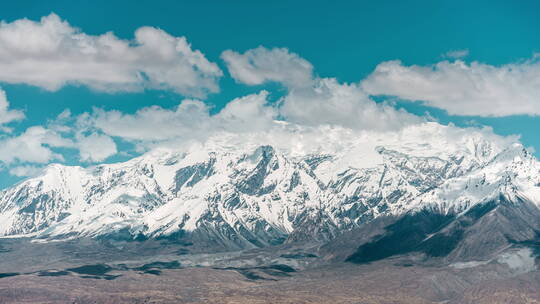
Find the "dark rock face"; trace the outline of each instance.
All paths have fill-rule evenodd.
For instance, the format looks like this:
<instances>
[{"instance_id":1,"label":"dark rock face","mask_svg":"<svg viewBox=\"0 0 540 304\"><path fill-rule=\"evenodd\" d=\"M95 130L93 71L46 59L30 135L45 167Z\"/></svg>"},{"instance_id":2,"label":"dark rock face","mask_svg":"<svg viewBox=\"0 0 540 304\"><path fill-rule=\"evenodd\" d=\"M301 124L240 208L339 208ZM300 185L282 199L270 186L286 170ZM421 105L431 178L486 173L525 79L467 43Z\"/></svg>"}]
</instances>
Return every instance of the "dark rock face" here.
<instances>
[{"instance_id":1,"label":"dark rock face","mask_svg":"<svg viewBox=\"0 0 540 304\"><path fill-rule=\"evenodd\" d=\"M347 258L347 261L357 263L364 263L379 260L401 254L409 253L415 251L431 251L438 245L437 241L424 242L427 236L440 230L451 222L456 217L453 215L443 215L431 213L428 211L423 211L417 213L405 215L394 223L386 227L386 234L377 237L374 241L361 245L354 254Z\"/></svg>"},{"instance_id":2,"label":"dark rock face","mask_svg":"<svg viewBox=\"0 0 540 304\"><path fill-rule=\"evenodd\" d=\"M252 171L248 173L248 175L241 180L237 186L238 191L245 194L258 196L272 192L275 188L275 185L271 185L266 187L263 187L265 179L270 172L279 169L279 163L276 157L276 154L273 148L269 146L263 146L259 148L260 152L260 160Z\"/></svg>"},{"instance_id":3,"label":"dark rock face","mask_svg":"<svg viewBox=\"0 0 540 304\"><path fill-rule=\"evenodd\" d=\"M177 193L185 186L192 187L203 179L208 177L214 174L213 167L216 161L216 158L210 158L207 162L201 163L194 165L182 168L177 171L175 178L175 184L173 192Z\"/></svg>"},{"instance_id":4,"label":"dark rock face","mask_svg":"<svg viewBox=\"0 0 540 304\"><path fill-rule=\"evenodd\" d=\"M384 233L374 236L371 240L360 245L355 252L348 257L346 261L356 263L367 263L395 256L413 253L419 253L429 258L442 258L462 261L487 259L492 257L495 253L513 244L531 245L537 243L540 224L540 213L536 207L529 202L522 200L513 203L502 196L497 200L474 206L462 214L440 214L432 210L423 210L419 212L406 214L384 228Z\"/></svg>"}]
</instances>

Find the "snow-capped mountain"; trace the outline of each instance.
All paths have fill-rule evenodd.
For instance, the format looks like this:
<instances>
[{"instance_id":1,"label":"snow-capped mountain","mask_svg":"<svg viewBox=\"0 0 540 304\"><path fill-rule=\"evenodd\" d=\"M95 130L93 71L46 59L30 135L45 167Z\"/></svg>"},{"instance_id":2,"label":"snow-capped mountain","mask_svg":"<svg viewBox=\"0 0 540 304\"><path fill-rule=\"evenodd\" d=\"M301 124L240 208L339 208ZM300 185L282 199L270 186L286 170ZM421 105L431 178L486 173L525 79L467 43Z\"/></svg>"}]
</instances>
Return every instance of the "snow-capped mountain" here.
<instances>
[{"instance_id":1,"label":"snow-capped mountain","mask_svg":"<svg viewBox=\"0 0 540 304\"><path fill-rule=\"evenodd\" d=\"M433 123L408 128L398 136L384 134L349 136L347 140L331 135L325 143L316 149L300 151L248 140L241 146L221 137L213 138L203 145L194 145L187 149L156 150L123 163L101 165L90 168L50 165L42 174L0 192L0 234L4 236L23 235L48 238L103 237L126 239L155 238L163 237L234 248L249 248L302 240L329 239L344 231L355 229L381 216L397 216L429 209L440 214L464 214L476 206L504 197L506 201L519 202L525 200L537 208L540 204L540 163L519 143L491 140L480 132L465 132L454 134L453 128Z\"/></svg>"}]
</instances>

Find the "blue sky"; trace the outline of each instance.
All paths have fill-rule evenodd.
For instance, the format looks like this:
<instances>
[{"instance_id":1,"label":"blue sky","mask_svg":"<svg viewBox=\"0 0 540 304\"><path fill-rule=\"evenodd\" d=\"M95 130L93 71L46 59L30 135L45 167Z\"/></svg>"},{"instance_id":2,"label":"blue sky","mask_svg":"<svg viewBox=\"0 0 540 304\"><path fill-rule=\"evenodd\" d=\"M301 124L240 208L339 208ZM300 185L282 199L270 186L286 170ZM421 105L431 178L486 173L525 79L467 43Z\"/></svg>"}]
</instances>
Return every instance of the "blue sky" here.
<instances>
[{"instance_id":1,"label":"blue sky","mask_svg":"<svg viewBox=\"0 0 540 304\"><path fill-rule=\"evenodd\" d=\"M232 99L267 89L273 101L286 93L285 86L268 80L259 85L247 85L230 76L227 65L221 57L224 50L232 50L241 54L258 46L286 48L312 64L316 78L335 77L339 82L358 83L373 73L379 64L392 60L400 60L402 67L419 66L428 68L441 61L457 59L449 57L448 52L465 50L467 55L457 58L467 64L477 62L495 68L510 64L535 65L534 53L540 53L540 3L536 1L520 1L519 5L510 1L268 1L61 1L21 1L0 2L0 19L8 23L24 18L36 21L53 13L88 35L100 35L112 31L119 39L132 40L136 29L145 26L158 28L175 37L186 37L193 50L200 50L208 61L215 64L223 73L223 77L215 77L220 90L201 99L216 113ZM23 133L30 126L45 125L68 108L74 117L97 108L131 114L145 106L158 105L166 109L173 109L181 99L192 96L170 89L150 88L135 92L120 90L113 92L97 90L84 85L65 85L51 91L31 83L4 81L0 78L0 86L6 93L11 108L24 111L25 119L9 125L12 129L10 136ZM517 114L505 110L493 117L493 112L487 111L485 115L470 115L467 111L446 113L452 106L440 105L451 101L443 99L428 103L406 101L403 96L423 96L421 92L388 93L372 82L371 90L382 95L398 95L396 106L418 115L428 113L443 123L451 122L460 126L485 125L492 127L500 135L519 134L524 144L540 150L540 137L537 133L540 119L535 113L524 110ZM0 173L0 189L23 178L9 174L9 164ZM67 149L64 154L64 163L81 164L78 152ZM111 162L127 159L137 153L130 151L109 156L102 162ZM119 151L132 149L132 143L115 138Z\"/></svg>"}]
</instances>

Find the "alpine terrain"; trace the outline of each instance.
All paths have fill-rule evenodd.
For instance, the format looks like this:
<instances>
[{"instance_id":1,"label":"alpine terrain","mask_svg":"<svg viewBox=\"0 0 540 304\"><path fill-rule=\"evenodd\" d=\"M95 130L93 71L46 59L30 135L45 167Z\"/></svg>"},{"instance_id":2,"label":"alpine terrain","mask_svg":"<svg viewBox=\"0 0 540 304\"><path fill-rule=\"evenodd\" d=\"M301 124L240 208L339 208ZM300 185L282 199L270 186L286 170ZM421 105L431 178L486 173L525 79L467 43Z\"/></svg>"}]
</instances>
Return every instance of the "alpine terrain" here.
<instances>
[{"instance_id":1,"label":"alpine terrain","mask_svg":"<svg viewBox=\"0 0 540 304\"><path fill-rule=\"evenodd\" d=\"M83 249L78 263L100 262L89 269L109 280L117 277L104 273L134 269L160 272L163 267L204 266L237 271L249 280L279 278L298 270L346 264L368 265L380 260L397 259L396 265L446 265L452 269L508 264L514 271L501 276L505 278L534 271L540 240L540 163L528 150L515 141L493 137L479 129L459 129L434 123L426 123L406 128L398 134L380 133L336 136L341 130L328 130L319 146L299 148L279 142L265 144L252 138L239 145L227 134L212 138L203 144L180 149L158 149L123 163L105 164L88 168L55 164L47 167L42 173L0 193L0 232L7 247L17 240L30 240L24 252L39 246L50 248L72 246ZM133 260L135 256L167 256L173 248L184 260L148 263L142 266L114 266L92 257L105 255L112 248L119 248L123 261ZM435 287L442 290L431 299L451 299L454 295L443 290L462 290L472 279L460 279L459 286ZM51 260L42 267L62 268ZM238 257L254 251L255 256ZM61 270L70 273L80 268Z\"/></svg>"},{"instance_id":2,"label":"alpine terrain","mask_svg":"<svg viewBox=\"0 0 540 304\"><path fill-rule=\"evenodd\" d=\"M483 234L482 229L489 229L492 238L520 241L532 240L540 229L538 218L540 202L540 163L520 144L497 145L476 134L466 135L450 148L436 147L437 142L385 142L364 144L360 139L339 151L296 155L269 145L228 146L223 142L209 142L204 146L181 152L160 151L147 154L124 163L103 165L87 169L52 164L39 176L30 179L0 193L0 233L4 236L26 236L43 239L68 239L84 237L135 240L154 238L166 238L221 247L225 249L246 249L299 241L330 240L343 232L353 230L381 217L415 217L414 223L426 221L426 225L413 233L439 232L422 241L427 245L440 239L470 237ZM445 127L432 123L413 129L409 133L444 132ZM394 227L400 234L413 227ZM434 249L450 251L454 248ZM485 248L490 252L498 248Z\"/></svg>"}]
</instances>

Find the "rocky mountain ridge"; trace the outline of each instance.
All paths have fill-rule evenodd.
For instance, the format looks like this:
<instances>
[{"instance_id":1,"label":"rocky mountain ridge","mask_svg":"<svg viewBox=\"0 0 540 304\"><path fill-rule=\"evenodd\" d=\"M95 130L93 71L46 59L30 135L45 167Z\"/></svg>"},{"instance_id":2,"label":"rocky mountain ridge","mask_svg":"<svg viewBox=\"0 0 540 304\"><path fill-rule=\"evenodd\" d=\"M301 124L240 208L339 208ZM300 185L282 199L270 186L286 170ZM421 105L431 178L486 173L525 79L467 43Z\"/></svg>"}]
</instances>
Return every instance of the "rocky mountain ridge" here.
<instances>
[{"instance_id":1,"label":"rocky mountain ridge","mask_svg":"<svg viewBox=\"0 0 540 304\"><path fill-rule=\"evenodd\" d=\"M473 134L460 140L453 149L437 149L427 143L417 142L413 145L393 141L376 145L366 145L367 154L357 150L362 145L352 145L349 150L294 155L271 145L253 145L224 147L214 143L186 151L162 150L151 152L123 163L103 165L87 168L51 165L40 175L0 192L0 234L4 236L28 236L49 239L61 239L83 237L107 237L124 240L154 238L165 238L231 249L262 247L287 242L331 239L345 231L356 229L381 216L399 216L428 209L439 214L462 214L475 206L493 201L502 196L509 202L527 201L537 209L540 204L540 164L521 144L498 145ZM365 157L377 157L365 166Z\"/></svg>"}]
</instances>

